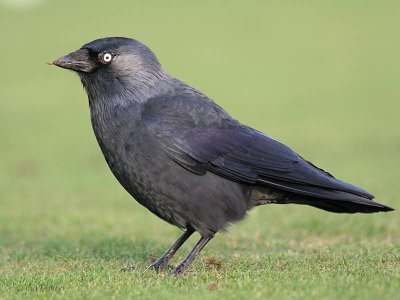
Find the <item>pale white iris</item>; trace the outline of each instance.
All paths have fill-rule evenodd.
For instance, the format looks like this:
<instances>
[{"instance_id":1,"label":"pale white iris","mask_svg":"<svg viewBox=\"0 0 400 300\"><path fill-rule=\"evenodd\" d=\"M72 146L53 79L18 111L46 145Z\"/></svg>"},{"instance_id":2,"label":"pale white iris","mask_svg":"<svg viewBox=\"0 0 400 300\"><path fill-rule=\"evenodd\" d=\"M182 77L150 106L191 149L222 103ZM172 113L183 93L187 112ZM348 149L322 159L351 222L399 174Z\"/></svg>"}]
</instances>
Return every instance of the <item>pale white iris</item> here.
<instances>
[{"instance_id":1,"label":"pale white iris","mask_svg":"<svg viewBox=\"0 0 400 300\"><path fill-rule=\"evenodd\" d=\"M111 62L112 58L113 58L111 54L109 53L104 53L103 56L103 60L106 64L107 63Z\"/></svg>"}]
</instances>

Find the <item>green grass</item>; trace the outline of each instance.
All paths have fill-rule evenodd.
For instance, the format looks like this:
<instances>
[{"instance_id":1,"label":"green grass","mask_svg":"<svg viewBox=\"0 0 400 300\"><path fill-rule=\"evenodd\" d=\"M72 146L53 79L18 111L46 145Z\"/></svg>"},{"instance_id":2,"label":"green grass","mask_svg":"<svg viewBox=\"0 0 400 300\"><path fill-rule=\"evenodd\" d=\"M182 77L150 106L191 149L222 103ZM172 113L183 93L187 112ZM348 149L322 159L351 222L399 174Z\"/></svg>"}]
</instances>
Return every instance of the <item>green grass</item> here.
<instances>
[{"instance_id":1,"label":"green grass","mask_svg":"<svg viewBox=\"0 0 400 300\"><path fill-rule=\"evenodd\" d=\"M337 215L302 206L264 206L252 211L246 220L232 227L228 234L219 234L204 250L187 275L177 278L142 270L152 256L162 254L180 234L178 230L151 215L124 192L106 167L90 128L87 100L76 75L44 64L95 38L113 35L136 37L149 45L158 55L166 70L208 94L238 119L263 131L289 145L307 158L340 178L361 186L374 193L379 201L398 208L400 191L400 87L399 83L400 57L400 3L395 1L160 1L42 1L31 7L12 7L9 0L0 0L1 71L0 104L0 299L73 299L104 298L185 299L189 298L232 299L398 299L400 294L400 216L398 211L371 215ZM193 237L177 254L174 264L186 255L197 239ZM129 273L119 273L119 267L136 264L139 270Z\"/></svg>"}]
</instances>

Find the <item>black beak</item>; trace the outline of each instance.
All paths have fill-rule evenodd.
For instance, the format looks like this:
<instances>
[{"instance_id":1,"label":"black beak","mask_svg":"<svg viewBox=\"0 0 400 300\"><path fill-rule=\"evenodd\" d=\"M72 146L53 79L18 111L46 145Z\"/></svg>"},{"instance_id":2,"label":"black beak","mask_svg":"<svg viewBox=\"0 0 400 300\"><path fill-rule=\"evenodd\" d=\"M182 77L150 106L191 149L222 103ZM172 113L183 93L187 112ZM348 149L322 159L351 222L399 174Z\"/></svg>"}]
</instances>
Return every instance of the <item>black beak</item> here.
<instances>
[{"instance_id":1,"label":"black beak","mask_svg":"<svg viewBox=\"0 0 400 300\"><path fill-rule=\"evenodd\" d=\"M89 50L85 49L80 49L67 55L59 58L51 63L49 63L62 68L71 70L79 72L83 72L88 73L94 71L96 68L96 63L91 59L90 55Z\"/></svg>"}]
</instances>

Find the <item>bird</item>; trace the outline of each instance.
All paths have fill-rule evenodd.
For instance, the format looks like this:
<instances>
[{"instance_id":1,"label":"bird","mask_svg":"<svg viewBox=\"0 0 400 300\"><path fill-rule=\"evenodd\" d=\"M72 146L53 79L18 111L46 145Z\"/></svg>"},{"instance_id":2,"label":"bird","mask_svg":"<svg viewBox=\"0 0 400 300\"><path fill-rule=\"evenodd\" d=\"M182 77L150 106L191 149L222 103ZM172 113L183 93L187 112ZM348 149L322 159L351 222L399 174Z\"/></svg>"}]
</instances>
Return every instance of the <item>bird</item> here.
<instances>
[{"instance_id":1,"label":"bird","mask_svg":"<svg viewBox=\"0 0 400 300\"><path fill-rule=\"evenodd\" d=\"M79 49L55 60L51 64L77 73L88 95L91 123L95 136L109 168L122 186L132 197L156 216L181 229L183 233L169 250L147 268L159 271L167 269L171 258L193 233L200 233L200 239L185 259L172 270L174 276L184 274L198 254L217 233L225 231L230 225L243 219L249 210L264 204L294 204L307 205L335 213L368 213L392 211L392 208L374 201L374 196L360 188L340 180L305 159L287 146L259 131L236 120L221 107L203 93L167 73L149 47L135 39L123 37L108 37L95 40L84 45Z\"/></svg>"}]
</instances>

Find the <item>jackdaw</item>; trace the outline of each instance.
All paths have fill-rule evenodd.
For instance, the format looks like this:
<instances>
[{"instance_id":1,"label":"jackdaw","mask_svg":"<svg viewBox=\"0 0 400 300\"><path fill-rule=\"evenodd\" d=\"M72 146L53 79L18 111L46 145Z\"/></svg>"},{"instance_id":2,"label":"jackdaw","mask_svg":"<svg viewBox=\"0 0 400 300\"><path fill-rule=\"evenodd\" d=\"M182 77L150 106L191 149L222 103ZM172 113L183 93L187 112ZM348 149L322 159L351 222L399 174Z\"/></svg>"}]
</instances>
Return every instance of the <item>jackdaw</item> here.
<instances>
[{"instance_id":1,"label":"jackdaw","mask_svg":"<svg viewBox=\"0 0 400 300\"><path fill-rule=\"evenodd\" d=\"M96 138L108 165L116 178L132 197L161 219L184 230L183 234L164 255L148 268L159 270L166 268L170 259L183 243L196 231L202 236L185 260L176 267L172 274L178 275L183 273L201 250L217 233L245 217L247 211L259 205L274 203L281 204L302 204L337 213L369 213L394 210L389 207L373 201L374 196L362 189L340 180L309 162L285 145L257 130L240 123L204 94L166 73L153 52L147 46L136 40L122 37L112 37L95 40L85 45L78 50L56 60L51 64L77 72L88 95L92 125Z\"/></svg>"}]
</instances>

